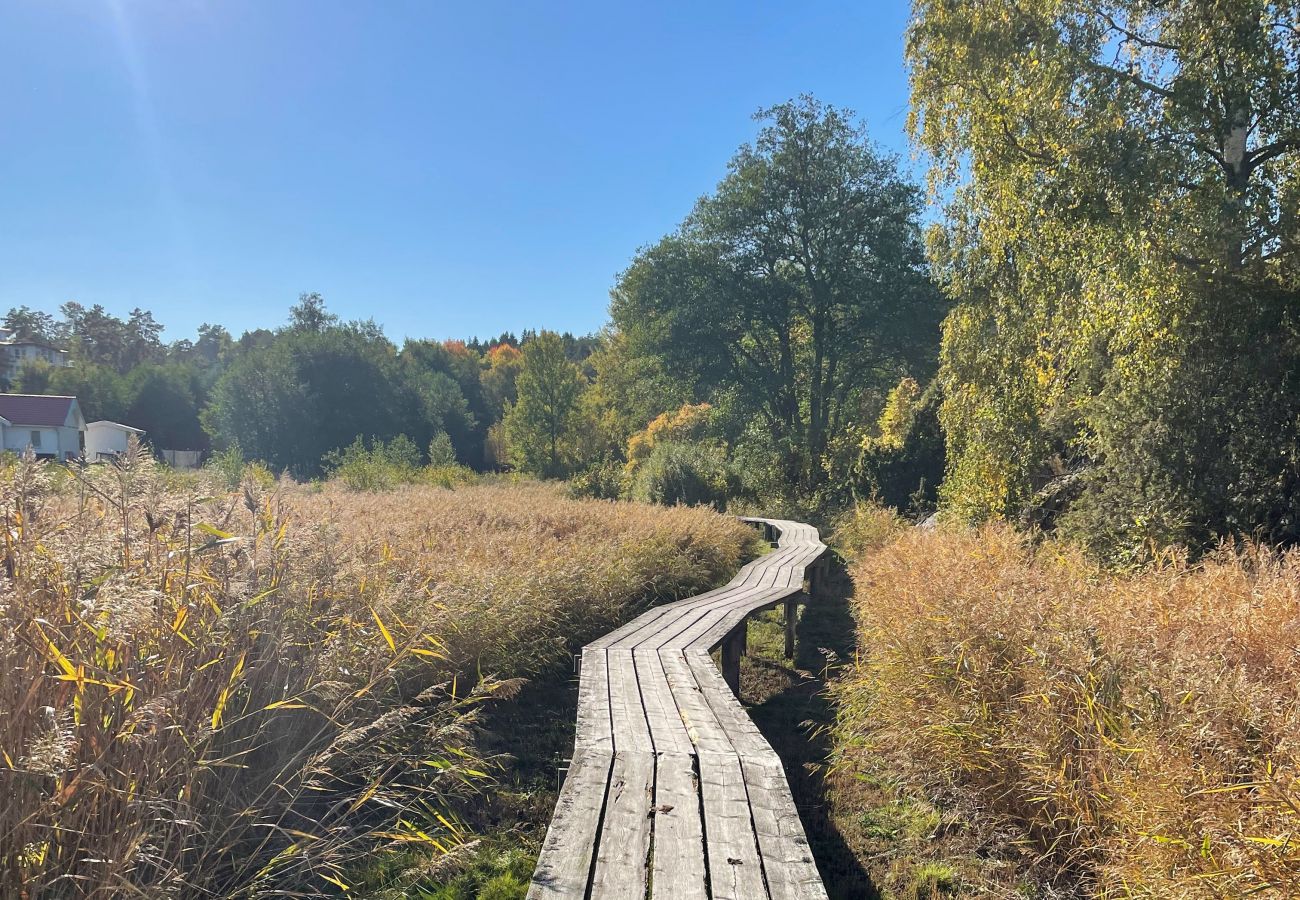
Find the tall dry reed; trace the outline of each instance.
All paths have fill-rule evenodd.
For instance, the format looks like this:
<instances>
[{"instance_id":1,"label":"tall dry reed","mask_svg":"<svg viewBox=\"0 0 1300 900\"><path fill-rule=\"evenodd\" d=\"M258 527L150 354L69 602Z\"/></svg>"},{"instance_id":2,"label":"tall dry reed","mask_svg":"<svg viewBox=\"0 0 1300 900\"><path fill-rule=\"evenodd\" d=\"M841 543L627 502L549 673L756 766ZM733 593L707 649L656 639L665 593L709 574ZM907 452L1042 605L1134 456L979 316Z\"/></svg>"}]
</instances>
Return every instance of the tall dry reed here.
<instances>
[{"instance_id":1,"label":"tall dry reed","mask_svg":"<svg viewBox=\"0 0 1300 900\"><path fill-rule=\"evenodd\" d=\"M1173 556L1135 575L1109 574L1057 543L1032 546L1009 528L991 526L978 531L908 529L887 545L865 554L853 568L861 657L837 690L841 708L838 765L844 770L870 757L955 808L959 817L1026 850L1041 881L1088 896L1172 898L1191 897L1294 896L1300 889L1300 554L1276 555L1257 548L1223 552L1195 566Z\"/></svg>"},{"instance_id":2,"label":"tall dry reed","mask_svg":"<svg viewBox=\"0 0 1300 900\"><path fill-rule=\"evenodd\" d=\"M291 486L268 490L250 477L235 495L171 476L136 454L117 466L97 466L77 478L30 459L0 470L0 896L185 897L311 896L345 891L386 853L432 863L469 837L454 813L488 785L490 767L475 747L476 715L482 704L512 687L511 679L561 665L576 642L658 598L700 589L737 566L750 538L747 528L706 512L567 500L537 487L409 488L381 495Z\"/></svg>"}]
</instances>

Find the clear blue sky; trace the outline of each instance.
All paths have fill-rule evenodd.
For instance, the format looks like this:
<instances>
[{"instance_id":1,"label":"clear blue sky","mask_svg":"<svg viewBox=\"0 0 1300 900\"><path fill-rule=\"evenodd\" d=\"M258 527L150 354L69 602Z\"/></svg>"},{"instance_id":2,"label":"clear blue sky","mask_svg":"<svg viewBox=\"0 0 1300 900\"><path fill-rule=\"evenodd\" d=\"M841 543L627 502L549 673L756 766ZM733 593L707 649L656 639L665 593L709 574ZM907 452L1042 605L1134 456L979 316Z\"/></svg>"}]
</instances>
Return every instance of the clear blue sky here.
<instances>
[{"instance_id":1,"label":"clear blue sky","mask_svg":"<svg viewBox=\"0 0 1300 900\"><path fill-rule=\"evenodd\" d=\"M721 176L734 149L754 135L753 111L805 92L860 113L877 142L909 158L903 134L907 95L901 55L906 2L423 2L311 0L5 0L0 7L0 310L23 304L51 311L70 298L124 315L134 305L152 310L175 340L208 320L241 330L280 324L300 291L319 291L344 318L376 318L393 338L487 335L534 326L585 333L605 323L609 289L636 249L672 229Z\"/></svg>"}]
</instances>

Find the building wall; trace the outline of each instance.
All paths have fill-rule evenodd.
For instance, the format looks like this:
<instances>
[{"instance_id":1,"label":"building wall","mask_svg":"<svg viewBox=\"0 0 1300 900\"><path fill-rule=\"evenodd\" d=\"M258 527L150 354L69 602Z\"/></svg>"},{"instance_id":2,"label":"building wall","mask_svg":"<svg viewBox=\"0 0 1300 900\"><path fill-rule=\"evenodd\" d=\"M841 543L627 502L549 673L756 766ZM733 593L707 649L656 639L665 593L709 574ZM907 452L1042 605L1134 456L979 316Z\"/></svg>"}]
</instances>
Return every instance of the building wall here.
<instances>
[{"instance_id":1,"label":"building wall","mask_svg":"<svg viewBox=\"0 0 1300 900\"><path fill-rule=\"evenodd\" d=\"M88 460L95 460L102 454L115 455L126 451L128 445L130 432L123 429L103 426L99 427L88 425L86 432L86 445L85 452Z\"/></svg>"},{"instance_id":2,"label":"building wall","mask_svg":"<svg viewBox=\"0 0 1300 900\"><path fill-rule=\"evenodd\" d=\"M40 360L54 366L69 366L69 358L66 352L34 343L0 343L0 375L11 380L17 377L26 363Z\"/></svg>"},{"instance_id":3,"label":"building wall","mask_svg":"<svg viewBox=\"0 0 1300 900\"><path fill-rule=\"evenodd\" d=\"M21 453L31 444L38 455L54 457L62 461L67 454L80 455L80 433L76 428L60 427L39 427L15 425L13 426L0 426L0 443L4 450ZM33 432L40 434L38 447L32 439Z\"/></svg>"}]
</instances>

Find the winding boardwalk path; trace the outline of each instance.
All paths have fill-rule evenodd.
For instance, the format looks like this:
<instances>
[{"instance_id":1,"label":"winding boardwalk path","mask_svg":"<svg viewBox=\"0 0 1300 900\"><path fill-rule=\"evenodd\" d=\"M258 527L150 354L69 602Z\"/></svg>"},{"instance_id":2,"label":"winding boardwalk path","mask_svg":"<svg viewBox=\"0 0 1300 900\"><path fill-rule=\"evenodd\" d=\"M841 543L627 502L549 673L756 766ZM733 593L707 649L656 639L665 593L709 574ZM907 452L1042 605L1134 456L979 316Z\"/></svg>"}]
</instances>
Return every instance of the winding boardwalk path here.
<instances>
[{"instance_id":1,"label":"winding boardwalk path","mask_svg":"<svg viewBox=\"0 0 1300 900\"><path fill-rule=\"evenodd\" d=\"M529 900L556 898L628 898L741 900L826 897L780 761L736 699L748 615L784 603L787 654L792 654L796 607L807 572L816 583L827 549L812 526L781 520L749 519L777 539L774 551L748 563L725 587L656 608L583 648L574 754L532 879ZM722 673L709 654L722 647Z\"/></svg>"}]
</instances>

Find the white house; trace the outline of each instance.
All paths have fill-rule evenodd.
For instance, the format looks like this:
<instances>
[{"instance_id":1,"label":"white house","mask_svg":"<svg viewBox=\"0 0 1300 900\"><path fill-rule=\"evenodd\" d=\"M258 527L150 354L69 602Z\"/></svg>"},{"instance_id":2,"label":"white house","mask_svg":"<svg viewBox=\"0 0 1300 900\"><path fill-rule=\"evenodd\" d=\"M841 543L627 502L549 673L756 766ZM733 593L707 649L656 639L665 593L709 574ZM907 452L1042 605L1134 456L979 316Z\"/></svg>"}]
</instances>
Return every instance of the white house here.
<instances>
[{"instance_id":1,"label":"white house","mask_svg":"<svg viewBox=\"0 0 1300 900\"><path fill-rule=\"evenodd\" d=\"M82 455L83 434L86 424L75 397L14 394L0 394L0 450L22 453L30 446L38 457L61 460L74 459Z\"/></svg>"},{"instance_id":2,"label":"white house","mask_svg":"<svg viewBox=\"0 0 1300 900\"><path fill-rule=\"evenodd\" d=\"M0 328L0 378L10 382L18 377L23 367L32 362L42 361L56 367L65 367L71 365L68 352L37 341L19 340L10 329Z\"/></svg>"},{"instance_id":3,"label":"white house","mask_svg":"<svg viewBox=\"0 0 1300 900\"><path fill-rule=\"evenodd\" d=\"M129 440L132 435L142 438L145 432L141 429L105 420L101 420L86 424L85 443L85 456L88 461L111 460L127 450Z\"/></svg>"}]
</instances>

